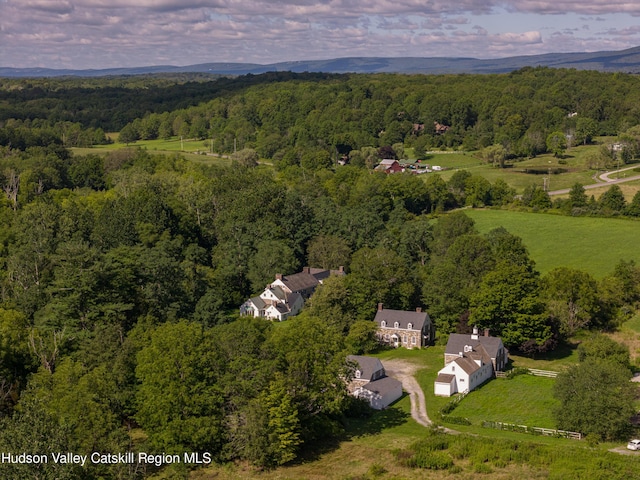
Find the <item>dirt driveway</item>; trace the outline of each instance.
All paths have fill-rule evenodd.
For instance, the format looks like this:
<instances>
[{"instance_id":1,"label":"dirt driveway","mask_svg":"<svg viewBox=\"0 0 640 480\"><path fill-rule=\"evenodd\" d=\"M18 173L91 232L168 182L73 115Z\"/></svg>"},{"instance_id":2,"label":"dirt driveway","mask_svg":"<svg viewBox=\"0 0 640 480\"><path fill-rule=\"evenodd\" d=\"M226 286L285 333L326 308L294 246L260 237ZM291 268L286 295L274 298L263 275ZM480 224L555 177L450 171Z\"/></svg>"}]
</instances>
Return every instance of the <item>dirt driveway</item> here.
<instances>
[{"instance_id":1,"label":"dirt driveway","mask_svg":"<svg viewBox=\"0 0 640 480\"><path fill-rule=\"evenodd\" d=\"M414 376L418 367L414 364L404 360L394 359L392 360L386 360L382 362L387 375L396 379L401 382L404 390L410 395L411 407L411 414L416 422L428 428L432 423L427 414L425 398L424 394Z\"/></svg>"}]
</instances>

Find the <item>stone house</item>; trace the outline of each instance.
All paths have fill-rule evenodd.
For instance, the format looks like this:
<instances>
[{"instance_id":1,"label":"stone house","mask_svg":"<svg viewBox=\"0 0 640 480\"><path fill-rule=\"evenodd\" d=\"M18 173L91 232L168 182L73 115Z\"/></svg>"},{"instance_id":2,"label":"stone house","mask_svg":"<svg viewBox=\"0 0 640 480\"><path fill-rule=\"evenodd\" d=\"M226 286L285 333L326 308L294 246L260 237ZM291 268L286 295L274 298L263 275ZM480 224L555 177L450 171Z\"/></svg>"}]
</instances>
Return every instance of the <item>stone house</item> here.
<instances>
[{"instance_id":1,"label":"stone house","mask_svg":"<svg viewBox=\"0 0 640 480\"><path fill-rule=\"evenodd\" d=\"M389 309L385 309L380 302L374 321L378 325L377 335L380 342L396 347L415 348L422 348L432 343L435 338L435 329L433 324L427 313L422 311L419 307L414 311L404 311Z\"/></svg>"},{"instance_id":2,"label":"stone house","mask_svg":"<svg viewBox=\"0 0 640 480\"><path fill-rule=\"evenodd\" d=\"M373 357L350 355L346 358L349 363L354 365L354 375L351 381L348 385L348 390L353 396L367 400L372 408L379 410L385 408L402 396L402 383L392 377L387 377L383 366L380 360Z\"/></svg>"}]
</instances>

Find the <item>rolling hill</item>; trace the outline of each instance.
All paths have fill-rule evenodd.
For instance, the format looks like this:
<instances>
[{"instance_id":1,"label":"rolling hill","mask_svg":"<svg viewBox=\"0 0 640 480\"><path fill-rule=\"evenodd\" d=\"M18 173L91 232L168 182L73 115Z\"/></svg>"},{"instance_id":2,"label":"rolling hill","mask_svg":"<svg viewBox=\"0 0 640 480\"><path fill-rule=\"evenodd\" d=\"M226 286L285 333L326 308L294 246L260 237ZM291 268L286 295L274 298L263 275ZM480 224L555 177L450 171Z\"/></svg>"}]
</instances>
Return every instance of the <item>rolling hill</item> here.
<instances>
[{"instance_id":1,"label":"rolling hill","mask_svg":"<svg viewBox=\"0 0 640 480\"><path fill-rule=\"evenodd\" d=\"M211 63L183 66L162 65L158 66L81 70L34 68L18 68L0 67L0 76L4 77L105 76L169 73L204 73L232 75L258 74L273 71L342 73L403 73L412 74L505 73L525 67L543 66L557 68L572 68L580 70L596 70L610 72L640 73L640 46L625 50L584 53L554 53L539 55L509 57L493 59L433 57L400 57L396 58L374 57L358 57L303 61L293 61L269 64L231 63Z\"/></svg>"}]
</instances>

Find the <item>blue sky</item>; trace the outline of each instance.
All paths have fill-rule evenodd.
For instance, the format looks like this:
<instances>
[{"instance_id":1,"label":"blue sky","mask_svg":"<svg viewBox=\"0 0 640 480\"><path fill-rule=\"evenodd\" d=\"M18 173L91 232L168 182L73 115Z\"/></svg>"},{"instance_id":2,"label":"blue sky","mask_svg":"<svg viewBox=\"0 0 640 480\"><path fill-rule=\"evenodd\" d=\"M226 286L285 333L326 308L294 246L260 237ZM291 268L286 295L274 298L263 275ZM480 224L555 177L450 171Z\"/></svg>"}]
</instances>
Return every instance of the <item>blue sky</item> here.
<instances>
[{"instance_id":1,"label":"blue sky","mask_svg":"<svg viewBox=\"0 0 640 480\"><path fill-rule=\"evenodd\" d=\"M0 67L99 68L170 64L179 65L214 62L248 62L261 64L293 60L307 60L354 56L439 56L489 58L557 52L620 50L640 45L640 3L627 0L506 0L330 0L326 1L308 0L0 0Z\"/></svg>"}]
</instances>

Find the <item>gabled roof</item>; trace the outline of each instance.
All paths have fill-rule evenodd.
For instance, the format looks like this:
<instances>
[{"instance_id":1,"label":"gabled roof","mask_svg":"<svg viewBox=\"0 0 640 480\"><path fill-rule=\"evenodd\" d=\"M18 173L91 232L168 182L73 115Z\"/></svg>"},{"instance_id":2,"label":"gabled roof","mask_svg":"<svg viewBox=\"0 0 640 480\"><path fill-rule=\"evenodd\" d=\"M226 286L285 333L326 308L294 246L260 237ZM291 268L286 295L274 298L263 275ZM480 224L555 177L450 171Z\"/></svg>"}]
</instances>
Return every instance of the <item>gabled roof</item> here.
<instances>
[{"instance_id":1,"label":"gabled roof","mask_svg":"<svg viewBox=\"0 0 640 480\"><path fill-rule=\"evenodd\" d=\"M486 336L478 335L477 339L473 339L472 335L464 334L450 334L447 345L445 350L445 354L457 355L461 352L464 352L464 346L470 346L476 351L479 345L483 346L490 358L495 359L498 357L498 350L503 347L502 340L498 337Z\"/></svg>"},{"instance_id":2,"label":"gabled roof","mask_svg":"<svg viewBox=\"0 0 640 480\"><path fill-rule=\"evenodd\" d=\"M262 309L267 305L261 297L257 296L257 297L250 298L247 302L248 303L252 303L255 307L259 309L259 310Z\"/></svg>"},{"instance_id":3,"label":"gabled roof","mask_svg":"<svg viewBox=\"0 0 640 480\"><path fill-rule=\"evenodd\" d=\"M374 373L384 369L384 368L381 362L378 358L364 356L350 355L346 357L348 361L358 363L358 368L361 372L360 379L366 380L370 381L373 377Z\"/></svg>"},{"instance_id":4,"label":"gabled roof","mask_svg":"<svg viewBox=\"0 0 640 480\"><path fill-rule=\"evenodd\" d=\"M373 392L381 396L383 396L390 392L396 390L400 386L401 388L401 382L393 378L389 377L384 377L377 380L366 384L361 387L362 388Z\"/></svg>"},{"instance_id":5,"label":"gabled roof","mask_svg":"<svg viewBox=\"0 0 640 480\"><path fill-rule=\"evenodd\" d=\"M299 293L295 292L294 292L290 294L289 294L286 301L287 305L289 305L290 309L298 300L298 299L302 297Z\"/></svg>"},{"instance_id":6,"label":"gabled roof","mask_svg":"<svg viewBox=\"0 0 640 480\"><path fill-rule=\"evenodd\" d=\"M440 373L434 382L439 383L444 383L449 384L456 378L455 375L450 374Z\"/></svg>"},{"instance_id":7,"label":"gabled roof","mask_svg":"<svg viewBox=\"0 0 640 480\"><path fill-rule=\"evenodd\" d=\"M282 276L282 281L285 286L292 292L298 292L312 288L315 288L319 283L318 279L310 273L302 272L290 275Z\"/></svg>"},{"instance_id":8,"label":"gabled roof","mask_svg":"<svg viewBox=\"0 0 640 480\"><path fill-rule=\"evenodd\" d=\"M386 321L386 327L394 328L393 327L396 321L401 329L407 329L409 323L412 323L412 330L422 330L423 326L427 325L431 323L429 316L426 312L406 311L387 309L379 309L376 314L374 320L380 327L382 321Z\"/></svg>"},{"instance_id":9,"label":"gabled roof","mask_svg":"<svg viewBox=\"0 0 640 480\"><path fill-rule=\"evenodd\" d=\"M491 358L486 350L482 344L475 347L472 351L465 354L464 355L470 358L475 361L481 361L481 363L486 364L491 363Z\"/></svg>"},{"instance_id":10,"label":"gabled roof","mask_svg":"<svg viewBox=\"0 0 640 480\"><path fill-rule=\"evenodd\" d=\"M460 357L453 361L453 362L465 371L469 375L481 368L475 361L470 358L466 357Z\"/></svg>"},{"instance_id":11,"label":"gabled roof","mask_svg":"<svg viewBox=\"0 0 640 480\"><path fill-rule=\"evenodd\" d=\"M279 300L283 302L287 300L287 297L285 292L281 287L276 285L277 286L270 286L266 289L265 290L262 295L267 291L269 291Z\"/></svg>"}]
</instances>

